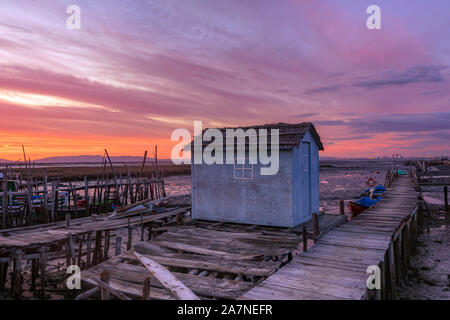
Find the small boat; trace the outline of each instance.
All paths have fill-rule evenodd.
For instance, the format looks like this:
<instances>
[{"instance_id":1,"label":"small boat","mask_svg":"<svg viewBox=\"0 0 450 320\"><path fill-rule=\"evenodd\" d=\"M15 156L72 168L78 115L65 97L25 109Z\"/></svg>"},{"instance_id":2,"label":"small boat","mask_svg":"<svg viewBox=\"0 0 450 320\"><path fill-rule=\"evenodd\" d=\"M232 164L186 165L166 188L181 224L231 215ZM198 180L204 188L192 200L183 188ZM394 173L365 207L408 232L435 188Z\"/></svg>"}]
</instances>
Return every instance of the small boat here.
<instances>
[{"instance_id":1,"label":"small boat","mask_svg":"<svg viewBox=\"0 0 450 320\"><path fill-rule=\"evenodd\" d=\"M381 200L383 195L386 190L381 184L377 186L372 188L367 189L361 198L355 201L351 201L348 203L348 207L351 214L354 217L367 209L371 207Z\"/></svg>"}]
</instances>

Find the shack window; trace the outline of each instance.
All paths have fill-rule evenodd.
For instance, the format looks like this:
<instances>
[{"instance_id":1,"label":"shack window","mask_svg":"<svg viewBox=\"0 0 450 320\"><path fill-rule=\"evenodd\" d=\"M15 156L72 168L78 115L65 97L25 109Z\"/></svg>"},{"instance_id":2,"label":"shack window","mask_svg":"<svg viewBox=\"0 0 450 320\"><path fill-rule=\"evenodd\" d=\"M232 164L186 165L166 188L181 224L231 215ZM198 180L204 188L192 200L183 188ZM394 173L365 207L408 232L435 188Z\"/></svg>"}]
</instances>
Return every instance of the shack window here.
<instances>
[{"instance_id":1,"label":"shack window","mask_svg":"<svg viewBox=\"0 0 450 320\"><path fill-rule=\"evenodd\" d=\"M254 179L254 175L253 164L249 163L249 159L244 159L244 163L240 164L236 159L236 161L234 165L234 179L247 180L252 180Z\"/></svg>"}]
</instances>

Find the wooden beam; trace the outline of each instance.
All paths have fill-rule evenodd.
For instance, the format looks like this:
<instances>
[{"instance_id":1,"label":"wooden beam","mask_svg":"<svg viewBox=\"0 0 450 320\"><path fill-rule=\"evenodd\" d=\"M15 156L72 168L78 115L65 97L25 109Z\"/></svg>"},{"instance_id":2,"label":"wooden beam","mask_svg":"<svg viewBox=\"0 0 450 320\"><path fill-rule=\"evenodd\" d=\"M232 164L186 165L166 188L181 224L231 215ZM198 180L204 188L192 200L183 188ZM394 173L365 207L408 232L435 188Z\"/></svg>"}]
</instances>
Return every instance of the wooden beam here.
<instances>
[{"instance_id":1,"label":"wooden beam","mask_svg":"<svg viewBox=\"0 0 450 320\"><path fill-rule=\"evenodd\" d=\"M149 271L174 297L179 300L200 300L193 292L180 281L165 267L159 264L153 260L140 254L136 252L133 252L138 259Z\"/></svg>"},{"instance_id":2,"label":"wooden beam","mask_svg":"<svg viewBox=\"0 0 450 320\"><path fill-rule=\"evenodd\" d=\"M95 294L100 291L100 289L99 287L95 287L79 295L74 299L77 300L85 300L89 298L91 296Z\"/></svg>"},{"instance_id":3,"label":"wooden beam","mask_svg":"<svg viewBox=\"0 0 450 320\"><path fill-rule=\"evenodd\" d=\"M246 256L238 254L233 254L226 252L214 250L207 249L192 245L180 243L176 243L164 241L154 241L151 243L158 245L158 246L172 249L177 250L204 255L216 256L222 258L234 260L251 260L262 257L264 254L248 255Z\"/></svg>"}]
</instances>

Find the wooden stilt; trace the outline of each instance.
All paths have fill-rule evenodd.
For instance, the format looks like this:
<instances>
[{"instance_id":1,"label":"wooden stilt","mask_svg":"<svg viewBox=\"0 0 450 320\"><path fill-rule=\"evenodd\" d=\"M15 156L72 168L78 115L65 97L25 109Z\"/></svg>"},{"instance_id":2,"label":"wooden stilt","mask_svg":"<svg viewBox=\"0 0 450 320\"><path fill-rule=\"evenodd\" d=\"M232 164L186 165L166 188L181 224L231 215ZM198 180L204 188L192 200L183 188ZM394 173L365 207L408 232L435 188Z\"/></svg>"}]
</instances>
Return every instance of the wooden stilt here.
<instances>
[{"instance_id":1,"label":"wooden stilt","mask_svg":"<svg viewBox=\"0 0 450 320\"><path fill-rule=\"evenodd\" d=\"M108 259L110 243L110 230L108 230L106 231L105 232L104 250L103 255L104 253L103 259L106 260Z\"/></svg>"},{"instance_id":2,"label":"wooden stilt","mask_svg":"<svg viewBox=\"0 0 450 320\"><path fill-rule=\"evenodd\" d=\"M128 235L127 250L130 250L132 247L132 228L130 222L130 218L128 218Z\"/></svg>"},{"instance_id":3,"label":"wooden stilt","mask_svg":"<svg viewBox=\"0 0 450 320\"><path fill-rule=\"evenodd\" d=\"M116 236L115 254L117 256L121 254L121 252L122 238L120 236Z\"/></svg>"},{"instance_id":4,"label":"wooden stilt","mask_svg":"<svg viewBox=\"0 0 450 320\"><path fill-rule=\"evenodd\" d=\"M36 288L36 280L38 271L37 264L37 259L31 259L32 266L31 267L31 274L30 291L33 292L34 292Z\"/></svg>"},{"instance_id":5,"label":"wooden stilt","mask_svg":"<svg viewBox=\"0 0 450 320\"><path fill-rule=\"evenodd\" d=\"M446 212L450 211L449 210L448 199L448 186L444 186L444 203Z\"/></svg>"},{"instance_id":6,"label":"wooden stilt","mask_svg":"<svg viewBox=\"0 0 450 320\"><path fill-rule=\"evenodd\" d=\"M8 274L9 262L2 262L4 263L0 263L0 292L1 292L5 291L6 287L7 276Z\"/></svg>"},{"instance_id":7,"label":"wooden stilt","mask_svg":"<svg viewBox=\"0 0 450 320\"><path fill-rule=\"evenodd\" d=\"M91 265L91 236L90 232L87 236L87 240L86 259L86 266L88 269Z\"/></svg>"},{"instance_id":8,"label":"wooden stilt","mask_svg":"<svg viewBox=\"0 0 450 320\"><path fill-rule=\"evenodd\" d=\"M109 271L108 270L104 270L101 274L100 277L101 281L108 285L109 285L110 277ZM103 287L100 288L101 292L101 300L109 300L110 296L108 289L107 289Z\"/></svg>"},{"instance_id":9,"label":"wooden stilt","mask_svg":"<svg viewBox=\"0 0 450 320\"><path fill-rule=\"evenodd\" d=\"M395 257L395 247L393 242L391 242L389 246L388 252L389 266L389 270L390 290L390 298L394 300L396 299L396 284L397 278L396 274Z\"/></svg>"},{"instance_id":10,"label":"wooden stilt","mask_svg":"<svg viewBox=\"0 0 450 320\"><path fill-rule=\"evenodd\" d=\"M150 294L151 282L151 278L149 277L144 280L142 294L142 300L150 300Z\"/></svg>"},{"instance_id":11,"label":"wooden stilt","mask_svg":"<svg viewBox=\"0 0 450 320\"><path fill-rule=\"evenodd\" d=\"M345 215L345 209L344 200L340 200L339 204L340 212L341 215Z\"/></svg>"},{"instance_id":12,"label":"wooden stilt","mask_svg":"<svg viewBox=\"0 0 450 320\"><path fill-rule=\"evenodd\" d=\"M46 247L41 247L40 267L40 283L41 295L41 299L45 299L46 279L46 266L47 262L46 251Z\"/></svg>"},{"instance_id":13,"label":"wooden stilt","mask_svg":"<svg viewBox=\"0 0 450 320\"><path fill-rule=\"evenodd\" d=\"M14 260L13 273L12 296L16 299L22 299L22 278L23 280L22 271L22 264L23 252L19 250L14 253Z\"/></svg>"},{"instance_id":14,"label":"wooden stilt","mask_svg":"<svg viewBox=\"0 0 450 320\"><path fill-rule=\"evenodd\" d=\"M302 228L302 236L303 248L303 252L307 252L308 251L307 236L307 230L305 225L303 225Z\"/></svg>"},{"instance_id":15,"label":"wooden stilt","mask_svg":"<svg viewBox=\"0 0 450 320\"><path fill-rule=\"evenodd\" d=\"M314 242L317 242L317 239L320 233L319 220L317 213L312 213L312 222L313 234Z\"/></svg>"}]
</instances>

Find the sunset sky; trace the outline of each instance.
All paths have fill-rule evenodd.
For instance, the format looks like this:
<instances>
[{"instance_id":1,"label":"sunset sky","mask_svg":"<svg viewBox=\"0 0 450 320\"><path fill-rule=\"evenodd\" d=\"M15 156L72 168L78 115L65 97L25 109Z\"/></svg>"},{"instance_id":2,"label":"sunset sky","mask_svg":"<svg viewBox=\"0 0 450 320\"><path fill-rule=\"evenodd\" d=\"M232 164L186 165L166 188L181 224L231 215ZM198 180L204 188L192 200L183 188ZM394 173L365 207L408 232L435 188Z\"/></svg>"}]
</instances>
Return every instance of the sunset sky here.
<instances>
[{"instance_id":1,"label":"sunset sky","mask_svg":"<svg viewBox=\"0 0 450 320\"><path fill-rule=\"evenodd\" d=\"M158 144L161 157L169 157L174 142L169 141L172 131L177 128L193 129L193 120L202 120L205 127L248 125L277 122L313 121L326 146L322 156L358 157L391 155L396 152L405 155L450 155L450 1L444 0L344 0L323 1L296 0L132 0L128 1L94 0L44 1L16 0L0 2L0 158L17 161L22 155L21 144L25 145L28 155L33 159L51 156L102 154L105 147L114 155L138 155ZM381 7L381 30L368 30L366 7L375 3ZM81 30L68 30L66 8L72 4L81 7Z\"/></svg>"}]
</instances>

